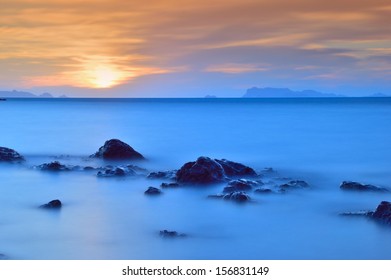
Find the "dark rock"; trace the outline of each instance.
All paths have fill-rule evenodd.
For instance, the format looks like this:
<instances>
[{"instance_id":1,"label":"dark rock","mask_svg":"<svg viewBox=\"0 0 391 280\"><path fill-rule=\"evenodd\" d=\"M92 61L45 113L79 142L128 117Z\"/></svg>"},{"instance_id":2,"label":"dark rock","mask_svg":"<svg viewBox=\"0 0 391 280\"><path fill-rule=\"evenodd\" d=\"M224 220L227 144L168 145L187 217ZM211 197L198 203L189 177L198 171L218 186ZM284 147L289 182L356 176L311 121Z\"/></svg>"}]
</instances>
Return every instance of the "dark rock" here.
<instances>
[{"instance_id":1,"label":"dark rock","mask_svg":"<svg viewBox=\"0 0 391 280\"><path fill-rule=\"evenodd\" d=\"M162 230L160 232L160 236L165 238L169 238L184 237L187 235L185 234L180 234L176 231Z\"/></svg>"},{"instance_id":2,"label":"dark rock","mask_svg":"<svg viewBox=\"0 0 391 280\"><path fill-rule=\"evenodd\" d=\"M292 180L287 183L280 185L280 188L283 189L287 189L308 188L309 186L309 184L304 181L300 180Z\"/></svg>"},{"instance_id":3,"label":"dark rock","mask_svg":"<svg viewBox=\"0 0 391 280\"><path fill-rule=\"evenodd\" d=\"M57 161L52 161L54 162L42 164L37 167L40 169L46 171L69 171L75 168L68 166L64 165Z\"/></svg>"},{"instance_id":4,"label":"dark rock","mask_svg":"<svg viewBox=\"0 0 391 280\"><path fill-rule=\"evenodd\" d=\"M175 179L177 170L172 170L174 171L164 171L152 172L148 174L147 178L150 179Z\"/></svg>"},{"instance_id":5,"label":"dark rock","mask_svg":"<svg viewBox=\"0 0 391 280\"><path fill-rule=\"evenodd\" d=\"M232 200L238 202L244 202L251 201L251 199L249 195L248 196L246 192L234 192L227 194L223 196L223 199L228 200Z\"/></svg>"},{"instance_id":6,"label":"dark rock","mask_svg":"<svg viewBox=\"0 0 391 280\"><path fill-rule=\"evenodd\" d=\"M259 188L254 190L255 193L264 194L269 194L274 192L270 189L268 188Z\"/></svg>"},{"instance_id":7,"label":"dark rock","mask_svg":"<svg viewBox=\"0 0 391 280\"><path fill-rule=\"evenodd\" d=\"M344 216L352 216L359 217L364 216L371 217L373 215L373 211L369 211L361 210L363 211L348 212L344 212L339 214L339 215Z\"/></svg>"},{"instance_id":8,"label":"dark rock","mask_svg":"<svg viewBox=\"0 0 391 280\"><path fill-rule=\"evenodd\" d=\"M86 171L96 170L96 168L90 166L86 166L82 169Z\"/></svg>"},{"instance_id":9,"label":"dark rock","mask_svg":"<svg viewBox=\"0 0 391 280\"><path fill-rule=\"evenodd\" d=\"M98 178L99 177L116 177L129 176L133 176L143 174L147 171L146 170L133 165L115 166L108 165L110 166L107 166L102 170L97 173Z\"/></svg>"},{"instance_id":10,"label":"dark rock","mask_svg":"<svg viewBox=\"0 0 391 280\"><path fill-rule=\"evenodd\" d=\"M223 192L225 193L229 193L237 191L246 191L250 190L255 186L262 184L261 182L254 181L243 179L239 179L237 180L233 180L228 183L227 187L224 188Z\"/></svg>"},{"instance_id":11,"label":"dark rock","mask_svg":"<svg viewBox=\"0 0 391 280\"><path fill-rule=\"evenodd\" d=\"M53 200L46 204L44 204L40 206L41 208L50 209L58 209L62 207L62 204L60 200L56 199L57 200Z\"/></svg>"},{"instance_id":12,"label":"dark rock","mask_svg":"<svg viewBox=\"0 0 391 280\"><path fill-rule=\"evenodd\" d=\"M149 187L144 193L148 195L155 195L162 194L162 191L160 189L153 187Z\"/></svg>"},{"instance_id":13,"label":"dark rock","mask_svg":"<svg viewBox=\"0 0 391 280\"><path fill-rule=\"evenodd\" d=\"M8 260L9 258L5 255L0 253L0 260Z\"/></svg>"},{"instance_id":14,"label":"dark rock","mask_svg":"<svg viewBox=\"0 0 391 280\"><path fill-rule=\"evenodd\" d=\"M366 185L358 183L358 182L347 181L343 181L340 187L342 190L357 191L364 191L383 192L389 192L389 190L388 189L375 186L367 184Z\"/></svg>"},{"instance_id":15,"label":"dark rock","mask_svg":"<svg viewBox=\"0 0 391 280\"><path fill-rule=\"evenodd\" d=\"M225 173L228 177L247 176L256 176L257 174L253 169L249 167L242 164L224 159L219 160L215 158L215 161L219 163L223 168Z\"/></svg>"},{"instance_id":16,"label":"dark rock","mask_svg":"<svg viewBox=\"0 0 391 280\"><path fill-rule=\"evenodd\" d=\"M0 147L0 163L1 161L8 162L19 162L24 161L24 158L19 153L12 149L4 147Z\"/></svg>"},{"instance_id":17,"label":"dark rock","mask_svg":"<svg viewBox=\"0 0 391 280\"><path fill-rule=\"evenodd\" d=\"M179 187L179 184L177 183L162 183L160 186L160 187L165 188L174 188Z\"/></svg>"},{"instance_id":18,"label":"dark rock","mask_svg":"<svg viewBox=\"0 0 391 280\"><path fill-rule=\"evenodd\" d=\"M216 161L207 157L200 157L194 162L189 162L184 165L177 171L176 176L177 181L183 183L206 184L216 183L224 181L226 179L224 170L220 164Z\"/></svg>"},{"instance_id":19,"label":"dark rock","mask_svg":"<svg viewBox=\"0 0 391 280\"><path fill-rule=\"evenodd\" d=\"M372 213L372 218L376 219L388 224L391 224L391 203L387 201L382 201L378 206L373 214Z\"/></svg>"},{"instance_id":20,"label":"dark rock","mask_svg":"<svg viewBox=\"0 0 391 280\"><path fill-rule=\"evenodd\" d=\"M98 152L94 153L96 154L91 155L91 157L96 157L111 160L137 159L144 159L144 157L130 146L127 144L117 139L112 139L107 141L106 141L103 146L99 148Z\"/></svg>"}]
</instances>

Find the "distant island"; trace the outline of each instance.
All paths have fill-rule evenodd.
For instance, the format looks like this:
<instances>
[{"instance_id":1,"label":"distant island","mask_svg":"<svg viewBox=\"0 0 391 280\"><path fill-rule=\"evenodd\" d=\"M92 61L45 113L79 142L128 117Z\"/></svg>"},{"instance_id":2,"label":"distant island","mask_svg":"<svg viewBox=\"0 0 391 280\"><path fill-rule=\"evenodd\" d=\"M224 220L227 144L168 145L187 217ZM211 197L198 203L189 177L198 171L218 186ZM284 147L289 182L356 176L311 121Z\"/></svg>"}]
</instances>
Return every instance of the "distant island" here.
<instances>
[{"instance_id":1,"label":"distant island","mask_svg":"<svg viewBox=\"0 0 391 280\"><path fill-rule=\"evenodd\" d=\"M342 95L338 95L331 93L324 93L312 90L294 91L288 88L273 88L269 87L263 88L254 87L249 89L248 89L242 97L245 98L285 98L292 97L296 98L309 97L345 97Z\"/></svg>"},{"instance_id":2,"label":"distant island","mask_svg":"<svg viewBox=\"0 0 391 280\"><path fill-rule=\"evenodd\" d=\"M34 94L29 92L19 91L14 90L12 91L0 91L0 98L54 98L54 96L49 93L43 93L39 95ZM60 98L67 98L67 96L63 95L61 96L58 97Z\"/></svg>"},{"instance_id":3,"label":"distant island","mask_svg":"<svg viewBox=\"0 0 391 280\"><path fill-rule=\"evenodd\" d=\"M277 88L267 87L263 88L253 87L254 88L247 89L246 93L241 97L246 98L311 98L344 97L350 97L348 96L331 93L325 93L312 90L295 91L288 88ZM366 96L361 97L391 97L391 96L383 93L376 93Z\"/></svg>"}]
</instances>

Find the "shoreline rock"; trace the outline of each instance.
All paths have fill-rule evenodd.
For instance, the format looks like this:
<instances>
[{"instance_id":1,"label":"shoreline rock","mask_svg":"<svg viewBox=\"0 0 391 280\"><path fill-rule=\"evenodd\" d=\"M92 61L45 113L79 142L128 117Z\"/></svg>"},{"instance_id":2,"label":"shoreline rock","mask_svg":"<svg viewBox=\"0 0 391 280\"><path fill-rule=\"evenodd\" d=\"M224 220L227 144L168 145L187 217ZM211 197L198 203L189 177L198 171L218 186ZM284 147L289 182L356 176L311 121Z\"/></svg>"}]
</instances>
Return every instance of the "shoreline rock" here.
<instances>
[{"instance_id":1,"label":"shoreline rock","mask_svg":"<svg viewBox=\"0 0 391 280\"><path fill-rule=\"evenodd\" d=\"M160 236L164 238L174 238L181 237L185 237L188 235L181 233L176 232L178 231L161 230L159 233Z\"/></svg>"},{"instance_id":2,"label":"shoreline rock","mask_svg":"<svg viewBox=\"0 0 391 280\"><path fill-rule=\"evenodd\" d=\"M162 194L162 191L159 189L155 187L150 186L144 193L144 194L149 195L158 195Z\"/></svg>"},{"instance_id":3,"label":"shoreline rock","mask_svg":"<svg viewBox=\"0 0 391 280\"><path fill-rule=\"evenodd\" d=\"M90 157L101 158L108 160L114 160L137 159L145 159L143 155L136 151L129 145L128 144L117 139L110 139L105 142L103 146L101 146L97 152L90 156Z\"/></svg>"}]
</instances>

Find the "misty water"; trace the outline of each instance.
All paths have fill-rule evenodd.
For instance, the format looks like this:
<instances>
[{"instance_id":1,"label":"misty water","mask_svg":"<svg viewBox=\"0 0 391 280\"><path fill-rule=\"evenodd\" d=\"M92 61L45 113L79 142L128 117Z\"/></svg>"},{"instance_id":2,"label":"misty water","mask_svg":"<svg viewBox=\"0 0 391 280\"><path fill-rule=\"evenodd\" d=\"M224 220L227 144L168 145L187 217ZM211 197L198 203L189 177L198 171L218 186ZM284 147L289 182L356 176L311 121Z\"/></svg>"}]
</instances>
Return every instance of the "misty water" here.
<instances>
[{"instance_id":1,"label":"misty water","mask_svg":"<svg viewBox=\"0 0 391 280\"><path fill-rule=\"evenodd\" d=\"M321 99L11 99L0 103L0 146L15 149L27 159L23 164L0 163L0 253L12 259L391 259L391 226L380 224L364 217L346 217L338 214L345 211L374 210L382 200L391 200L391 194L343 192L338 187L343 180L357 181L383 187L391 187L391 98L328 98ZM47 172L38 170L32 166L57 160L65 164L104 166L105 162L89 158L107 139L120 138L145 156L148 160L134 163L151 171L160 171L176 169L202 155L214 158L224 158L248 165L259 171L271 166L282 177L304 180L310 184L310 189L294 190L281 194L264 195L250 192L253 202L241 204L223 200L207 199L208 195L221 192L225 183L203 187L191 186L164 190L164 195L153 197L143 195L148 186L158 187L163 180L151 180L144 177L98 178L95 171ZM45 211L39 205L57 198L64 202L61 211ZM158 232L166 229L188 234L186 238L162 238Z\"/></svg>"}]
</instances>

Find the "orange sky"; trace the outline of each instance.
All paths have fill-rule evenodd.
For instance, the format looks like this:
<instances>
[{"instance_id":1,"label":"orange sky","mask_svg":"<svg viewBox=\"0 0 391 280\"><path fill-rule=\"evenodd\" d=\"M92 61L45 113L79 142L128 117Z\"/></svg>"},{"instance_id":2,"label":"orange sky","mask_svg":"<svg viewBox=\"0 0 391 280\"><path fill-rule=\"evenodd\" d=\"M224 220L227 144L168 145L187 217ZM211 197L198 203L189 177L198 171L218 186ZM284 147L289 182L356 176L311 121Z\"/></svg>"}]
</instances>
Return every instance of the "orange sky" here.
<instances>
[{"instance_id":1,"label":"orange sky","mask_svg":"<svg viewBox=\"0 0 391 280\"><path fill-rule=\"evenodd\" d=\"M245 89L252 86L290 87L294 89L308 88L345 94L352 91L371 94L377 91L389 92L391 82L391 2L376 0L369 1L259 0L190 1L184 0L128 0L51 0L0 0L0 89L18 89L45 90L55 94L81 95L160 96L201 96L208 94L227 96L244 93Z\"/></svg>"}]
</instances>

